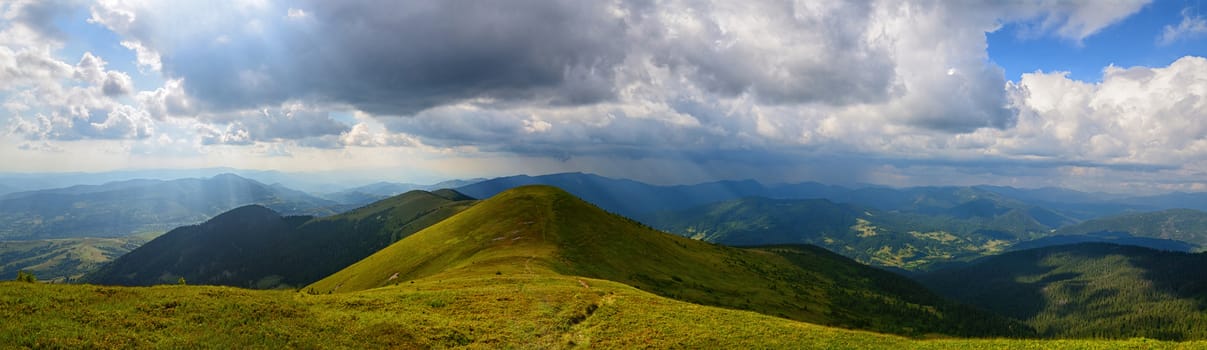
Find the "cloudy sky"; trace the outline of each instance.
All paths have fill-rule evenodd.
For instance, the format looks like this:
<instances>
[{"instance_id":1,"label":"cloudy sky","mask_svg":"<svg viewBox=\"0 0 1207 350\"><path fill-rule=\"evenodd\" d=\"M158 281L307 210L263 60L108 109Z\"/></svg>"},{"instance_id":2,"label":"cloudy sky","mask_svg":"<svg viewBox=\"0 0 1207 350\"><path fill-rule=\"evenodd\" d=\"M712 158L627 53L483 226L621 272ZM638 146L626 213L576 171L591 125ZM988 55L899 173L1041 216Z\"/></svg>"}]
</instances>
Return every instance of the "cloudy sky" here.
<instances>
[{"instance_id":1,"label":"cloudy sky","mask_svg":"<svg viewBox=\"0 0 1207 350\"><path fill-rule=\"evenodd\" d=\"M891 185L998 184L1025 187L1055 186L1116 192L1207 191L1207 11L1198 0L829 1L627 0L571 1L328 1L324 0L148 1L1 0L0 5L0 172L26 172L215 167L301 171L357 171L397 181L429 182L446 178L581 171L666 184L748 178L769 182L873 183Z\"/></svg>"}]
</instances>

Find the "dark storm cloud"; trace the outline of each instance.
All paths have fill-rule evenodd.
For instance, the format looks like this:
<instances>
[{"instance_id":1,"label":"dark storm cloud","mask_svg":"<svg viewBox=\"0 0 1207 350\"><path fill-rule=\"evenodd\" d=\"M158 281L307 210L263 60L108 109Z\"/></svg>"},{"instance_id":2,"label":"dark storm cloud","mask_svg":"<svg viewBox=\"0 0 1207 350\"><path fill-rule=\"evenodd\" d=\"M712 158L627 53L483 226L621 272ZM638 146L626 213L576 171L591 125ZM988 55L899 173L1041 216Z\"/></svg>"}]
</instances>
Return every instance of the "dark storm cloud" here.
<instances>
[{"instance_id":1,"label":"dark storm cloud","mask_svg":"<svg viewBox=\"0 0 1207 350\"><path fill-rule=\"evenodd\" d=\"M349 104L363 111L384 115L408 115L431 107L473 98L532 101L545 104L584 104L612 98L612 69L624 56L619 38L624 36L624 22L603 14L602 2L558 2L521 0L517 1L419 1L397 2L360 1L316 1L299 4L306 15L295 17L263 18L273 24L262 26L263 35L231 35L197 39L205 44L180 47L163 55L165 71L170 75L184 77L186 92L217 107L244 108L308 97L321 101Z\"/></svg>"},{"instance_id":2,"label":"dark storm cloud","mask_svg":"<svg viewBox=\"0 0 1207 350\"><path fill-rule=\"evenodd\" d=\"M95 19L161 53L165 75L183 79L185 91L212 110L252 108L300 99L343 104L377 115L409 115L433 107L466 101L499 107L584 105L616 99L618 89L636 81L653 83L650 69L667 69L708 93L729 97L749 94L768 104L820 103L834 105L882 102L896 90L894 63L886 40L867 40L871 11L866 1L816 8L787 1L740 3L621 1L470 1L466 0L385 2L359 0L270 3L261 12L221 14L201 12L195 22L222 24L200 27L174 20L160 8L144 8L142 13L93 9Z\"/></svg>"},{"instance_id":3,"label":"dark storm cloud","mask_svg":"<svg viewBox=\"0 0 1207 350\"><path fill-rule=\"evenodd\" d=\"M225 143L255 140L305 140L316 147L334 147L351 126L328 124L328 118L277 121L243 112L297 102L334 110L357 109L379 119L399 140L437 147L453 147L564 159L580 155L631 158L673 155L702 162L725 160L793 161L792 156L758 156L847 150L894 156L950 150L948 138L961 135L969 146L952 154L985 154L979 148L1000 147L991 140L1017 128L1021 104L1000 68L985 57L985 34L1009 18L1034 18L1034 11L1001 17L975 6L967 8L934 2L816 1L558 1L546 0L486 1L451 0L384 3L369 1L249 2L207 12L203 4L184 10L154 3L138 9L94 7L95 20L161 55L165 75L182 85L195 116L234 115L247 120L214 121ZM257 123L297 123L300 128L258 128ZM1006 159L1024 156L994 149ZM192 22L179 20L193 14L201 17Z\"/></svg>"}]
</instances>

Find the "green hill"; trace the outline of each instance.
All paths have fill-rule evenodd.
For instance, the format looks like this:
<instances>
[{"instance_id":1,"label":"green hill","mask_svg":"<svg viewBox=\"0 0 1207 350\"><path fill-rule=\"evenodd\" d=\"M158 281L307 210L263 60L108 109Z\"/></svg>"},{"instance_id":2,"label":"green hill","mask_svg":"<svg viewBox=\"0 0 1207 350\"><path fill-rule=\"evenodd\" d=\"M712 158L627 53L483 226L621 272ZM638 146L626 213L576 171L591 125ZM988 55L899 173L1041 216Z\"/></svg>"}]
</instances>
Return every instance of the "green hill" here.
<instances>
[{"instance_id":1,"label":"green hill","mask_svg":"<svg viewBox=\"0 0 1207 350\"><path fill-rule=\"evenodd\" d=\"M436 192L414 191L386 199L343 214L320 218L300 216L283 217L270 209L254 205L231 210L199 225L177 228L126 254L84 278L91 283L118 285L147 285L175 283L180 276L194 284L226 285L256 288L268 288L303 285L317 280L353 263L394 242L467 208L475 202L470 198L451 190L441 190Z\"/></svg>"},{"instance_id":2,"label":"green hill","mask_svg":"<svg viewBox=\"0 0 1207 350\"><path fill-rule=\"evenodd\" d=\"M1190 209L1171 209L1162 211L1122 214L1109 217L1091 220L1075 225L1059 229L1056 233L1068 235L1085 234L1104 232L1119 232L1129 234L1133 236L1164 239L1186 242L1195 245L1200 249L1207 247L1207 212Z\"/></svg>"},{"instance_id":3,"label":"green hill","mask_svg":"<svg viewBox=\"0 0 1207 350\"><path fill-rule=\"evenodd\" d=\"M659 232L626 218L613 215L554 187L528 186L505 191L454 216L406 238L304 289L311 293L345 293L392 285L408 286L415 281L437 285L492 276L530 276L546 278L581 277L619 282L659 295L701 304L748 310L814 323L903 334L1022 335L1030 330L1010 321L944 301L909 279L862 265L814 247L789 246L743 249L720 246Z\"/></svg>"},{"instance_id":4,"label":"green hill","mask_svg":"<svg viewBox=\"0 0 1207 350\"><path fill-rule=\"evenodd\" d=\"M933 289L955 299L1025 321L1046 337L1103 338L1145 337L1170 340L1207 339L1207 274L1207 255L1160 251L1139 247L1097 243L1085 243L1012 252L979 260L973 265L934 273L921 277L922 281Z\"/></svg>"},{"instance_id":5,"label":"green hill","mask_svg":"<svg viewBox=\"0 0 1207 350\"><path fill-rule=\"evenodd\" d=\"M880 211L821 199L790 200L752 197L706 205L682 211L658 213L643 220L657 228L695 239L729 245L743 246L802 243L819 245L867 264L911 270L927 270L938 264L971 259L1001 252L1010 244L1025 238L1041 235L1049 229L1023 209L1002 207L989 200L972 200L937 213L928 214Z\"/></svg>"}]
</instances>

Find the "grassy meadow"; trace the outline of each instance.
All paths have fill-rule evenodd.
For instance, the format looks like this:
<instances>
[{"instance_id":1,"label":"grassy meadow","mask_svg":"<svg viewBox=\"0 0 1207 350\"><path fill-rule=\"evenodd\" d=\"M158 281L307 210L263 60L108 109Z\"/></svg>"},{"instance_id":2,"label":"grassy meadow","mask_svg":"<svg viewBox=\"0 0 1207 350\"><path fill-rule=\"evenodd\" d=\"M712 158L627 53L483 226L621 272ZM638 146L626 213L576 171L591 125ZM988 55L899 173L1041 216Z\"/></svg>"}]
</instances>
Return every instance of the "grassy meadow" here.
<instances>
[{"instance_id":1,"label":"grassy meadow","mask_svg":"<svg viewBox=\"0 0 1207 350\"><path fill-rule=\"evenodd\" d=\"M1177 343L1142 339L1118 340L920 339L820 326L750 312L698 305L653 295L615 282L575 277L523 273L449 279L422 279L409 283L352 293L312 295L304 292L248 290L229 287L193 286L113 287L5 282L0 284L0 341L3 347L58 348L445 348L779 348L880 349L1191 349L1207 347L1207 342Z\"/></svg>"}]
</instances>

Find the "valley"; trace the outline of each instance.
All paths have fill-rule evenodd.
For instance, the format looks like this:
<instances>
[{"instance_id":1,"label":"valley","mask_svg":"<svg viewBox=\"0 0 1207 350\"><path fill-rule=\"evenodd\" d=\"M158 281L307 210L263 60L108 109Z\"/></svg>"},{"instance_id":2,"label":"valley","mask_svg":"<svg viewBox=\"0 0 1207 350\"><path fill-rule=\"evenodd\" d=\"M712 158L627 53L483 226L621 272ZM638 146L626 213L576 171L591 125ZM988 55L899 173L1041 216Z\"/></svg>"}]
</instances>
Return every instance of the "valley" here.
<instances>
[{"instance_id":1,"label":"valley","mask_svg":"<svg viewBox=\"0 0 1207 350\"><path fill-rule=\"evenodd\" d=\"M95 271L105 264L126 254L161 234L154 232L110 238L72 238L14 241L0 241L0 259L3 263L0 267L0 276L14 276L19 270L32 273L44 280L55 282L64 282L79 281L85 274Z\"/></svg>"}]
</instances>

